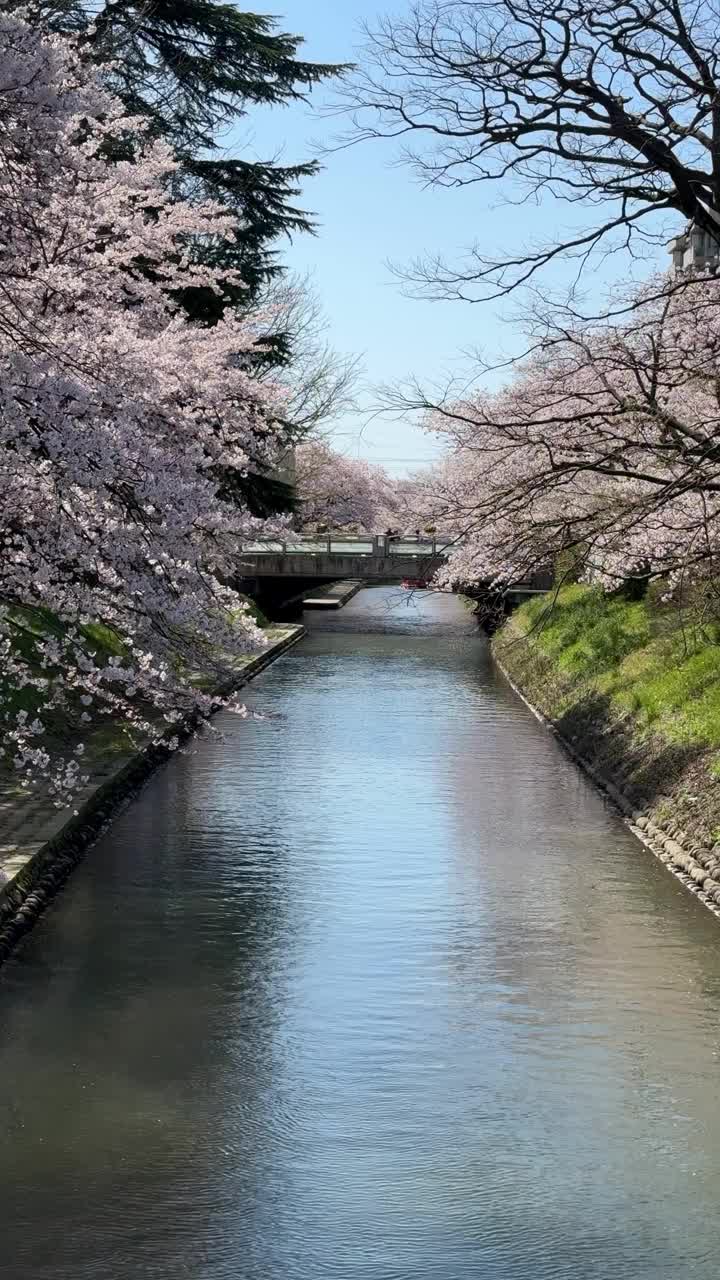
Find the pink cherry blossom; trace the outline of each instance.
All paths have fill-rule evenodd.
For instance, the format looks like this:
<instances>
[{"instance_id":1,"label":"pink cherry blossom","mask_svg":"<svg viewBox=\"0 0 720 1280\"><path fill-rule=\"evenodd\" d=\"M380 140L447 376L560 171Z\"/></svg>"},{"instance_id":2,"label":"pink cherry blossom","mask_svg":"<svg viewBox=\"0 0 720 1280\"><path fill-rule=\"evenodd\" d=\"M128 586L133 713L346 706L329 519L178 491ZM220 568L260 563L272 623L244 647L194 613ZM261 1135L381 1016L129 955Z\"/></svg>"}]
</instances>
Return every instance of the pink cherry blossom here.
<instances>
[{"instance_id":1,"label":"pink cherry blossom","mask_svg":"<svg viewBox=\"0 0 720 1280\"><path fill-rule=\"evenodd\" d=\"M397 493L392 479L384 469L365 460L351 458L336 452L325 440L313 439L302 443L297 450L297 490L301 505L299 520L305 529L315 529L320 524L336 530L346 529L368 533L381 532L397 518Z\"/></svg>"},{"instance_id":2,"label":"pink cherry blossom","mask_svg":"<svg viewBox=\"0 0 720 1280\"><path fill-rule=\"evenodd\" d=\"M443 464L417 482L420 505L464 532L463 542L439 576L441 584L506 583L552 563L559 552L573 547L581 559L584 576L610 587L633 575L651 573L677 581L689 573L707 576L718 557L720 534L720 281L710 277L670 279L651 280L640 293L629 299L625 323L573 327L556 320L548 325L544 340L509 384L499 391L431 409L426 425L444 436L449 448Z\"/></svg>"},{"instance_id":3,"label":"pink cherry blossom","mask_svg":"<svg viewBox=\"0 0 720 1280\"><path fill-rule=\"evenodd\" d=\"M197 690L192 673L202 670L213 682L227 681L234 656L258 645L262 637L231 586L240 541L257 536L260 522L217 498L216 468L272 462L287 445L281 426L282 393L272 382L255 380L248 358L268 317L241 319L231 313L212 329L193 326L173 301L173 291L195 284L221 292L236 278L198 263L192 247L200 240L232 237L231 223L219 206L186 203L171 194L175 163L166 146L146 140L142 123L126 116L70 42L43 36L18 17L0 15L0 599L0 652L6 684L31 696L40 718L5 711L4 746L21 775L50 775L60 797L79 784L77 759L54 758L48 751L41 719L81 705L156 735L188 710L208 711L212 699ZM88 628L100 623L123 644L120 657L99 658ZM18 642L22 629L51 616L61 627L36 626L32 653ZM133 160L107 160L118 139L131 138Z\"/></svg>"}]
</instances>

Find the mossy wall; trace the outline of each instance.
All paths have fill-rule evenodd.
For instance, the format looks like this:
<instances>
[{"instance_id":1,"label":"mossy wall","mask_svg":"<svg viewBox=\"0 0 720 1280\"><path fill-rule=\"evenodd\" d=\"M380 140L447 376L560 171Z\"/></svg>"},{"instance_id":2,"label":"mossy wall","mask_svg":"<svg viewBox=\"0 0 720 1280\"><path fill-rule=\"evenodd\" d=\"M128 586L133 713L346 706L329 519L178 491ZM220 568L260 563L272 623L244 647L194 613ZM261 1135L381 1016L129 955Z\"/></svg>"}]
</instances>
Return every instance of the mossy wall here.
<instances>
[{"instance_id":1,"label":"mossy wall","mask_svg":"<svg viewBox=\"0 0 720 1280\"><path fill-rule=\"evenodd\" d=\"M673 821L707 847L720 842L720 626L651 596L640 602L607 596L597 589L574 584L548 596L534 598L515 613L493 640L493 651L515 683L585 760L621 790L631 803L661 826Z\"/></svg>"}]
</instances>

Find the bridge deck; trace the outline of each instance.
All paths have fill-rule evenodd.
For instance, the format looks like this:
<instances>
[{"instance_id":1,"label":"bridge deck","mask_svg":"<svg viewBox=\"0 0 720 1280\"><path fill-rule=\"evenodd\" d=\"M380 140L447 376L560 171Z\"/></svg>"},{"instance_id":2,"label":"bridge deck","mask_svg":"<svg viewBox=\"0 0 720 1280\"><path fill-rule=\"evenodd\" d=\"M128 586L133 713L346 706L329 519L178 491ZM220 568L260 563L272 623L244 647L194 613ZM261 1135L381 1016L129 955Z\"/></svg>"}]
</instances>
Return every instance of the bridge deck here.
<instances>
[{"instance_id":1,"label":"bridge deck","mask_svg":"<svg viewBox=\"0 0 720 1280\"><path fill-rule=\"evenodd\" d=\"M330 554L348 555L396 556L415 555L444 557L450 550L459 544L458 540L449 537L420 539L410 538L389 538L385 535L366 537L333 534L319 537L308 537L290 534L285 540L264 539L243 544L242 551L243 555L275 554L306 555Z\"/></svg>"},{"instance_id":2,"label":"bridge deck","mask_svg":"<svg viewBox=\"0 0 720 1280\"><path fill-rule=\"evenodd\" d=\"M309 538L298 535L289 535L286 541L263 540L242 545L239 568L243 577L261 579L322 579L327 582L353 578L373 583L429 579L447 559L449 551L461 544L458 540L447 536L422 539L403 538L343 536L333 533L326 536ZM550 583L544 580L513 583L510 590L514 596L547 592Z\"/></svg>"}]
</instances>

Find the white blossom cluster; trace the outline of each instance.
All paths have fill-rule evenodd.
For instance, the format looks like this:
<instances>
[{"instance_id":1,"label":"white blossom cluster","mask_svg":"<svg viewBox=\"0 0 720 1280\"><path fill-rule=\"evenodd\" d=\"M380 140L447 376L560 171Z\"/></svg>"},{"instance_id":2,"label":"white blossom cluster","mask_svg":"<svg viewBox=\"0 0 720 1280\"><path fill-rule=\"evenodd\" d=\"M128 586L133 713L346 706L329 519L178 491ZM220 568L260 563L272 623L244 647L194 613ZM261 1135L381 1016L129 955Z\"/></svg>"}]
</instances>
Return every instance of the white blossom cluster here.
<instances>
[{"instance_id":1,"label":"white blossom cluster","mask_svg":"<svg viewBox=\"0 0 720 1280\"><path fill-rule=\"evenodd\" d=\"M708 275L678 280L661 276L627 299L625 322L590 326L550 325L544 340L518 371L514 380L500 391L429 410L428 427L444 436L449 447L444 462L416 482L413 498L419 517L449 524L465 536L437 579L443 586L481 582L502 585L553 564L560 552L575 551L585 577L611 588L633 575L650 573L677 583L691 575L717 575L720 546L720 281Z\"/></svg>"},{"instance_id":2,"label":"white blossom cluster","mask_svg":"<svg viewBox=\"0 0 720 1280\"><path fill-rule=\"evenodd\" d=\"M270 379L254 379L248 358L269 318L240 319L230 311L215 327L193 326L173 300L178 290L197 285L222 293L237 277L199 263L192 246L233 236L232 225L220 206L188 203L172 196L173 157L165 146L147 141L141 121L126 116L70 42L42 36L18 16L0 15L0 628L3 747L24 780L48 776L61 800L83 783L78 756L48 752L44 721L48 714L85 722L107 714L157 735L190 709L207 711L213 700L197 691L191 675L200 670L227 677L234 656L260 644L260 632L227 582L234 570L238 541L258 535L260 522L218 498L218 467L247 468L249 456L270 464L286 444L280 420L283 395ZM99 623L117 642L117 657L92 641ZM131 140L130 159L109 159L119 142ZM37 708L37 714L16 713L21 694Z\"/></svg>"}]
</instances>

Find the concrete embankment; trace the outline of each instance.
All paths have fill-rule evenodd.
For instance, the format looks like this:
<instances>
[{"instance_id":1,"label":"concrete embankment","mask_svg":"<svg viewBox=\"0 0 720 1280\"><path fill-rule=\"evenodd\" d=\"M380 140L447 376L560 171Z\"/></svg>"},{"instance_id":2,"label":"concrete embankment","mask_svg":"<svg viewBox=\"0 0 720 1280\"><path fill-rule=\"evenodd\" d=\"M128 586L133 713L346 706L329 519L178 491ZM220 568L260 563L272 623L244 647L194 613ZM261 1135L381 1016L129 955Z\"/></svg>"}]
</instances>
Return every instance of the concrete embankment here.
<instances>
[{"instance_id":1,"label":"concrete embankment","mask_svg":"<svg viewBox=\"0 0 720 1280\"><path fill-rule=\"evenodd\" d=\"M720 832L713 825L720 790L715 751L673 749L631 716L610 716L600 696L590 697L570 680L553 659L543 652L537 641L511 618L492 641L493 656L499 669L533 714L555 735L563 747L612 802L635 835L711 911L720 917Z\"/></svg>"},{"instance_id":2,"label":"concrete embankment","mask_svg":"<svg viewBox=\"0 0 720 1280\"><path fill-rule=\"evenodd\" d=\"M323 609L335 609L340 608L344 605L360 591L364 585L362 580L354 579L348 579L312 589L302 597L302 608Z\"/></svg>"},{"instance_id":3,"label":"concrete embankment","mask_svg":"<svg viewBox=\"0 0 720 1280\"><path fill-rule=\"evenodd\" d=\"M73 810L55 808L53 798L44 792L19 793L7 782L0 794L0 964L6 958L21 935L27 931L84 854L90 844L122 804L155 769L169 758L170 750L163 743L91 752L87 786L74 802ZM249 656L237 664L237 675L217 696L227 696L239 689L303 637L304 627L296 625L271 628L268 646L259 654ZM188 719L179 737L188 738L197 726L197 719Z\"/></svg>"}]
</instances>

